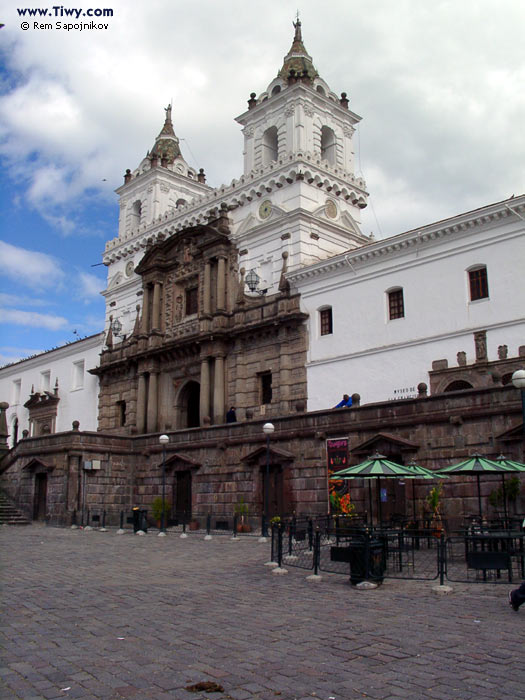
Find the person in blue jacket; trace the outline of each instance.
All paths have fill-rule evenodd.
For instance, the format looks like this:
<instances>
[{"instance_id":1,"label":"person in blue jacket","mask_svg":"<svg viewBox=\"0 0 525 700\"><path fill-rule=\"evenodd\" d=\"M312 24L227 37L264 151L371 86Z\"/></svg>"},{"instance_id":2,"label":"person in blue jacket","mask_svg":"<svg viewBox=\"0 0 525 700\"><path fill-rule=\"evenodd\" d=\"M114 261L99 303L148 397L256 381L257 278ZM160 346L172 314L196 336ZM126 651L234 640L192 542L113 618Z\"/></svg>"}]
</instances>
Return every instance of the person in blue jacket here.
<instances>
[{"instance_id":1,"label":"person in blue jacket","mask_svg":"<svg viewBox=\"0 0 525 700\"><path fill-rule=\"evenodd\" d=\"M344 394L342 400L333 408L347 407L351 407L352 405L352 401L351 397L347 394Z\"/></svg>"}]
</instances>

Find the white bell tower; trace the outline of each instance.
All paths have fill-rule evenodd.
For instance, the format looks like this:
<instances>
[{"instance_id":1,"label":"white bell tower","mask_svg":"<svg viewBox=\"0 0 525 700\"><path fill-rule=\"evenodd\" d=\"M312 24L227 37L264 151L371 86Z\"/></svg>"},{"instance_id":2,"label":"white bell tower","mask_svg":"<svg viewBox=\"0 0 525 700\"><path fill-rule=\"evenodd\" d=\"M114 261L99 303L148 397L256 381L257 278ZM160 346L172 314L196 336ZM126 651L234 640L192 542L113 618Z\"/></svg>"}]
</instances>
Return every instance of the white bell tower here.
<instances>
[{"instance_id":1,"label":"white bell tower","mask_svg":"<svg viewBox=\"0 0 525 700\"><path fill-rule=\"evenodd\" d=\"M286 251L288 270L331 257L369 242L359 229L361 209L367 206L368 193L363 178L355 176L353 141L356 126L361 118L350 109L346 92L338 97L319 75L303 43L301 23L297 18L292 45L276 77L259 96L252 92L247 110L235 120L243 126L244 144L244 172L238 184L249 191L237 198L243 208L231 213L235 221L234 234L241 253L240 267L254 271L274 289L282 266L282 253Z\"/></svg>"},{"instance_id":2,"label":"white bell tower","mask_svg":"<svg viewBox=\"0 0 525 700\"><path fill-rule=\"evenodd\" d=\"M165 110L166 114L164 124L150 151L134 171L127 170L124 176L124 184L116 190L120 207L118 237L107 243L105 261L108 267L108 286L103 293L106 298L106 330L109 325L110 316L120 321L122 335L128 335L132 332L137 316L137 305L141 305L141 281L134 271L136 266L143 256L150 237L147 232L174 216L196 198L208 195L212 190L205 182L203 169L198 173L187 164L180 151L179 140L174 131L171 114L173 106L169 105Z\"/></svg>"}]
</instances>

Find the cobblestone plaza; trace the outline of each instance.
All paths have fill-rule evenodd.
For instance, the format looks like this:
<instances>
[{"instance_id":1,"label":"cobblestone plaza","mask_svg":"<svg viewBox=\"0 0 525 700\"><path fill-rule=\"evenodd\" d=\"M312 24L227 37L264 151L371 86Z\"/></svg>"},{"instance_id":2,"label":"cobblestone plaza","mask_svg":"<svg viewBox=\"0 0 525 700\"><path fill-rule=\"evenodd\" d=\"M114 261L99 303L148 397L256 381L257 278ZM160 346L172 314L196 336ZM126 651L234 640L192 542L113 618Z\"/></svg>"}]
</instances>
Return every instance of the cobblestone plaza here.
<instances>
[{"instance_id":1,"label":"cobblestone plaza","mask_svg":"<svg viewBox=\"0 0 525 700\"><path fill-rule=\"evenodd\" d=\"M161 539L151 532L146 537L54 528L34 525L22 528L0 528L2 602L1 645L2 698L32 700L63 698L134 698L148 700L241 700L372 699L513 700L524 697L525 677L522 650L524 613L515 614L506 603L510 585L454 584L452 595L439 596L431 591L436 582L386 580L377 590L353 590L345 576L325 575L319 583L306 581L307 572L291 568L286 576L274 576L264 564L269 558L269 546L250 536L232 543L229 535L206 541L196 534L184 540L172 533ZM204 681L215 683L224 690L191 692L186 688Z\"/></svg>"}]
</instances>

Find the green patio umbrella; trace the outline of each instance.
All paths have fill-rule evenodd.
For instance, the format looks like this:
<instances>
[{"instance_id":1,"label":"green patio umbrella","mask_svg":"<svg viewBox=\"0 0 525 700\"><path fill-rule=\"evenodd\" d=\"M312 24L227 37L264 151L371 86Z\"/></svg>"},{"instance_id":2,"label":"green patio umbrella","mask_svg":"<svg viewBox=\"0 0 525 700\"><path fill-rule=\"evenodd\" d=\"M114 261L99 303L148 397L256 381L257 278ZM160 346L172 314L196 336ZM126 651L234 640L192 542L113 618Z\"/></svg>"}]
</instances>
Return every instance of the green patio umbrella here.
<instances>
[{"instance_id":1,"label":"green patio umbrella","mask_svg":"<svg viewBox=\"0 0 525 700\"><path fill-rule=\"evenodd\" d=\"M383 455L376 453L360 464L348 467L332 474L329 480L341 480L359 478L378 478L378 497L380 493L380 479L383 478L435 478L434 473L424 468L414 464L410 465L401 465L389 460ZM371 484L369 481L369 494L370 512L372 516L372 507ZM381 507L381 501L379 496L378 500L379 508L379 520L381 523L382 518Z\"/></svg>"},{"instance_id":2,"label":"green patio umbrella","mask_svg":"<svg viewBox=\"0 0 525 700\"><path fill-rule=\"evenodd\" d=\"M464 474L475 475L477 479L478 493L478 504L480 519L482 516L481 492L480 487L480 476L483 474L503 474L513 471L519 471L521 470L511 468L505 463L489 459L479 454L474 454L466 460L457 464L448 466L438 470L437 474L449 476Z\"/></svg>"}]
</instances>

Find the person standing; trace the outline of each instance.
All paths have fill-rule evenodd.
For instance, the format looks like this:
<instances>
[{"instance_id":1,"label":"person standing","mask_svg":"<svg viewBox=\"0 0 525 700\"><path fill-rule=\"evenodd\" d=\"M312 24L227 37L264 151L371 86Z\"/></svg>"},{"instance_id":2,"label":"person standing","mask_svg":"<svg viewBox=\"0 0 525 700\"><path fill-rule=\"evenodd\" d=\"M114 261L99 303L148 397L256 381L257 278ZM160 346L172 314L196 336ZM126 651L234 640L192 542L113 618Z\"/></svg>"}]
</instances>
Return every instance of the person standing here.
<instances>
[{"instance_id":1,"label":"person standing","mask_svg":"<svg viewBox=\"0 0 525 700\"><path fill-rule=\"evenodd\" d=\"M226 422L229 423L233 423L237 422L235 406L231 406L226 415Z\"/></svg>"}]
</instances>

